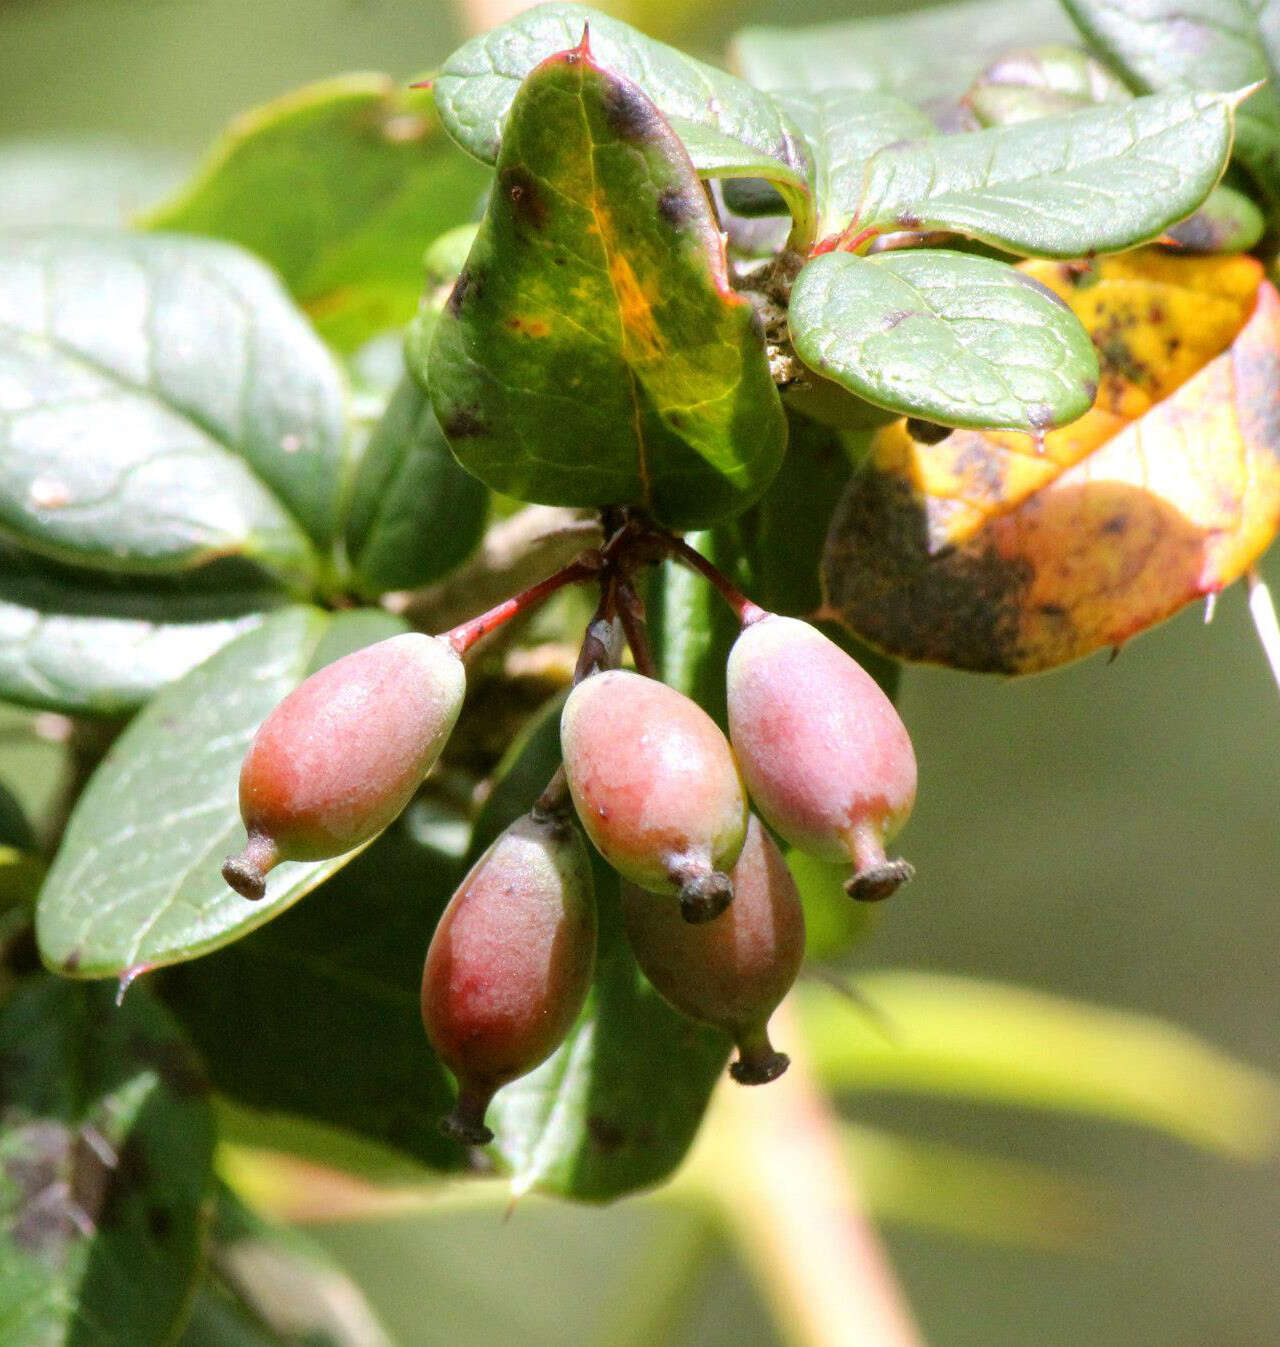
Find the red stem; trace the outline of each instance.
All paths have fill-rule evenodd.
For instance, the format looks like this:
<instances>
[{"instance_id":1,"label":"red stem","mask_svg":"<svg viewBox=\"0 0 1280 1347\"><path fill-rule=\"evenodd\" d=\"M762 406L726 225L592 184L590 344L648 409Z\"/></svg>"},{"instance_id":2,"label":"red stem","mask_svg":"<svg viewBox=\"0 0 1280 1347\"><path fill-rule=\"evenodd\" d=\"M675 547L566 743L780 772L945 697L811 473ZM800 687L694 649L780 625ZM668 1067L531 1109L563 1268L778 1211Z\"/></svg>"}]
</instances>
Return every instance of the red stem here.
<instances>
[{"instance_id":1,"label":"red stem","mask_svg":"<svg viewBox=\"0 0 1280 1347\"><path fill-rule=\"evenodd\" d=\"M670 553L707 579L726 601L744 627L768 616L768 612L741 593L717 567L681 539L673 536L667 542Z\"/></svg>"},{"instance_id":2,"label":"red stem","mask_svg":"<svg viewBox=\"0 0 1280 1347\"><path fill-rule=\"evenodd\" d=\"M642 601L629 582L623 582L618 589L618 612L627 642L632 652L637 670L646 677L658 680L660 676L648 642L645 613Z\"/></svg>"},{"instance_id":3,"label":"red stem","mask_svg":"<svg viewBox=\"0 0 1280 1347\"><path fill-rule=\"evenodd\" d=\"M582 556L548 577L481 614L458 625L442 635L460 656L465 654L480 640L513 618L537 605L565 586L585 580L598 573L600 566L599 554L591 553Z\"/></svg>"}]
</instances>

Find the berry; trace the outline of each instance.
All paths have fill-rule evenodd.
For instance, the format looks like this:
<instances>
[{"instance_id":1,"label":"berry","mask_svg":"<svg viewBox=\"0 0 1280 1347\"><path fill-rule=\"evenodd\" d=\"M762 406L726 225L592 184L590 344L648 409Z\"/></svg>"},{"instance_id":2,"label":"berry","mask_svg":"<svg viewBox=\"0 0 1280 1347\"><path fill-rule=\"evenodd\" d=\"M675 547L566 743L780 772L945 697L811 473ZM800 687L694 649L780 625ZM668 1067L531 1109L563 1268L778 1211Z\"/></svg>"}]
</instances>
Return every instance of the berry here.
<instances>
[{"instance_id":1,"label":"berry","mask_svg":"<svg viewBox=\"0 0 1280 1347\"><path fill-rule=\"evenodd\" d=\"M228 884L248 899L262 898L266 873L282 860L311 860L336 856L357 847L384 829L403 809L437 759L459 714L465 690L465 673L460 658L444 639L408 632L376 643L323 667L290 693L268 716L253 741L242 766L239 788L240 809L249 837L243 852L225 862L222 872Z\"/></svg>"},{"instance_id":2,"label":"berry","mask_svg":"<svg viewBox=\"0 0 1280 1347\"><path fill-rule=\"evenodd\" d=\"M591 980L596 943L596 918L590 859L576 828L566 816L531 813L516 821L484 852L454 894L436 929L425 962L421 995L422 1020L436 1053L459 1080L459 1097L454 1110L441 1124L447 1135L478 1145L493 1140L483 1118L495 1091L544 1062L563 1040L583 1006Z\"/></svg>"},{"instance_id":3,"label":"berry","mask_svg":"<svg viewBox=\"0 0 1280 1347\"><path fill-rule=\"evenodd\" d=\"M735 642L728 661L727 680L730 736L752 799L766 820L792 845L821 859L853 862L856 871L845 887L852 897L868 902L888 896L913 873L906 861L887 859L884 845L909 817L916 791L916 763L908 733L891 702L861 666L812 626L797 619L771 614L748 625Z\"/></svg>"},{"instance_id":4,"label":"berry","mask_svg":"<svg viewBox=\"0 0 1280 1347\"><path fill-rule=\"evenodd\" d=\"M733 898L728 870L737 858L746 832L746 796L730 745L712 719L695 702L658 681L626 670L611 670L588 677L572 691L561 716L561 743L568 784L580 819L601 854L622 876L653 892L678 895L686 921L706 921L721 913Z\"/></svg>"},{"instance_id":5,"label":"berry","mask_svg":"<svg viewBox=\"0 0 1280 1347\"><path fill-rule=\"evenodd\" d=\"M640 966L656 990L678 1010L693 1018L732 1033L739 1053L729 1072L741 1084L763 1084L781 1075L788 1065L787 1056L774 1050L767 1033L767 1021L793 983L803 958L805 934L803 911L796 885L778 848L756 818L751 815L743 849L731 874L735 897L727 911L710 922L690 928L672 905L628 883L621 887L626 934Z\"/></svg>"}]
</instances>

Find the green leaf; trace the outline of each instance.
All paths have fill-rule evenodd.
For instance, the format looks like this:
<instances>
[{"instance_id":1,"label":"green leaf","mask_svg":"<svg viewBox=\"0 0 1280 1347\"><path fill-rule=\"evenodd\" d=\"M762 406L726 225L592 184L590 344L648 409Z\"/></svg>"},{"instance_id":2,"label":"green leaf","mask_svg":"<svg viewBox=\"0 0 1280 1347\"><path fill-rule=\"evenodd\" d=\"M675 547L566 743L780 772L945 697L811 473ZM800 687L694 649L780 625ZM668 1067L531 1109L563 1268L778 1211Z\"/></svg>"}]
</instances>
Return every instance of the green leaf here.
<instances>
[{"instance_id":1,"label":"green leaf","mask_svg":"<svg viewBox=\"0 0 1280 1347\"><path fill-rule=\"evenodd\" d=\"M530 74L510 112L489 213L435 331L429 362L431 395L444 433L463 466L503 493L527 500L566 505L644 504L673 527L692 527L742 509L778 468L786 427L751 306L730 288L722 244L703 189L670 130L642 92L575 49Z\"/></svg>"},{"instance_id":2,"label":"green leaf","mask_svg":"<svg viewBox=\"0 0 1280 1347\"><path fill-rule=\"evenodd\" d=\"M856 978L855 988L877 1011L882 1024L873 1023L858 1007L840 1003L829 991L800 989L798 1004L817 1074L828 1087L842 1090L903 1091L1103 1118L1151 1127L1188 1143L1248 1161L1273 1156L1280 1133L1280 1081L1231 1058L1186 1031L1145 1015L1085 1004L1031 989L957 976L905 971L886 971Z\"/></svg>"},{"instance_id":3,"label":"green leaf","mask_svg":"<svg viewBox=\"0 0 1280 1347\"><path fill-rule=\"evenodd\" d=\"M1240 159L1273 201L1280 200L1280 95L1276 87L1280 54L1280 34L1266 32L1268 5L1255 0L1097 0L1064 0L1064 7L1091 45L1143 92L1171 89L1229 90L1266 81L1243 102L1236 112L1236 150Z\"/></svg>"},{"instance_id":4,"label":"green leaf","mask_svg":"<svg viewBox=\"0 0 1280 1347\"><path fill-rule=\"evenodd\" d=\"M0 1011L0 1098L5 1102L0 1131L0 1339L22 1347L55 1347L82 1343L100 1347L161 1347L173 1339L198 1272L214 1142L207 1083L169 1017L139 988L116 1009L109 987L88 987L41 975L23 984Z\"/></svg>"},{"instance_id":5,"label":"green leaf","mask_svg":"<svg viewBox=\"0 0 1280 1347\"><path fill-rule=\"evenodd\" d=\"M438 1123L452 1103L452 1084L428 1045L421 1022L419 996L423 962L434 927L460 876L459 864L417 841L403 823L397 823L339 874L319 886L303 904L224 950L166 971L162 987L164 997L202 1053L218 1094L255 1110L322 1123L397 1150L432 1168L459 1168L466 1152L441 1134Z\"/></svg>"},{"instance_id":6,"label":"green leaf","mask_svg":"<svg viewBox=\"0 0 1280 1347\"><path fill-rule=\"evenodd\" d=\"M1103 104L1115 104L1131 102L1131 91L1103 65L1078 49L1058 44L1044 44L1005 53L983 71L965 95L965 102L983 126L1006 126Z\"/></svg>"},{"instance_id":7,"label":"green leaf","mask_svg":"<svg viewBox=\"0 0 1280 1347\"><path fill-rule=\"evenodd\" d=\"M812 260L799 274L790 297L789 322L796 353L813 369L879 406L942 424L1041 431L1077 418L1093 405L1099 374L1096 352L1082 325L1057 297L1013 268L988 259L941 250L905 250L868 258L832 252Z\"/></svg>"},{"instance_id":8,"label":"green leaf","mask_svg":"<svg viewBox=\"0 0 1280 1347\"><path fill-rule=\"evenodd\" d=\"M20 851L34 850L35 840L33 831L20 803L3 784L0 784L0 846L16 849Z\"/></svg>"},{"instance_id":9,"label":"green leaf","mask_svg":"<svg viewBox=\"0 0 1280 1347\"><path fill-rule=\"evenodd\" d=\"M344 390L338 368L266 268L235 248L210 241L71 231L0 235L0 364L5 392L0 401L0 531L36 552L67 562L127 573L175 572L226 555L243 555L301 583L311 580L318 563L312 546L327 547L334 537L345 448Z\"/></svg>"},{"instance_id":10,"label":"green leaf","mask_svg":"<svg viewBox=\"0 0 1280 1347\"><path fill-rule=\"evenodd\" d=\"M731 54L735 66L756 88L796 90L840 89L892 93L917 101L944 99L961 94L974 74L995 55L1010 47L1070 37L1071 30L1055 0L971 0L967 3L941 4L905 12L798 28L751 27L735 36Z\"/></svg>"},{"instance_id":11,"label":"green leaf","mask_svg":"<svg viewBox=\"0 0 1280 1347\"><path fill-rule=\"evenodd\" d=\"M224 238L252 250L275 268L326 339L349 351L380 330L402 326L411 316L422 288L422 251L431 238L473 217L489 174L448 142L433 121L430 94L401 88L382 74L352 74L305 86L237 118L213 148L192 182L180 194L148 214L145 227Z\"/></svg>"},{"instance_id":12,"label":"green leaf","mask_svg":"<svg viewBox=\"0 0 1280 1347\"><path fill-rule=\"evenodd\" d=\"M1199 206L1221 176L1230 152L1235 95L1177 92L1136 99L1126 105L1097 107L1011 126L931 139L881 151L871 159L856 224L885 233L902 229L955 231L1015 253L1062 258L1126 249L1156 236Z\"/></svg>"},{"instance_id":13,"label":"green leaf","mask_svg":"<svg viewBox=\"0 0 1280 1347\"><path fill-rule=\"evenodd\" d=\"M0 229L64 226L100 227L123 226L135 212L171 191L180 180L185 166L181 157L153 145L140 146L110 138L80 137L7 141L0 144Z\"/></svg>"},{"instance_id":14,"label":"green leaf","mask_svg":"<svg viewBox=\"0 0 1280 1347\"><path fill-rule=\"evenodd\" d=\"M809 172L793 128L772 101L744 82L582 4L545 3L466 43L448 59L434 83L435 101L447 131L468 151L486 163L497 163L506 121L522 81L544 59L578 45L589 24L591 53L601 65L642 88L687 145L695 167L712 175L768 177L796 202Z\"/></svg>"},{"instance_id":15,"label":"green leaf","mask_svg":"<svg viewBox=\"0 0 1280 1347\"><path fill-rule=\"evenodd\" d=\"M926 115L902 99L890 94L847 89L829 89L810 92L779 91L774 95L777 102L790 115L804 137L813 165L813 201L818 223L816 233L819 240L840 232L849 222L859 205L867 162L880 149L900 141L931 137L935 126Z\"/></svg>"},{"instance_id":16,"label":"green leaf","mask_svg":"<svg viewBox=\"0 0 1280 1347\"><path fill-rule=\"evenodd\" d=\"M596 971L586 1007L565 1042L539 1069L500 1090L488 1115L497 1138L492 1148L511 1175L513 1192L536 1190L581 1200L606 1201L661 1181L677 1166L694 1138L712 1086L728 1060L728 1038L683 1018L657 996L638 969L622 930L617 877L593 852L593 865L600 924ZM509 758L478 824L472 847L473 859L491 837L526 810L560 761L558 704L554 703L533 723L519 753Z\"/></svg>"},{"instance_id":17,"label":"green leaf","mask_svg":"<svg viewBox=\"0 0 1280 1347\"><path fill-rule=\"evenodd\" d=\"M383 417L374 430L357 469L346 527L347 551L361 590L374 596L389 590L414 588L440 578L462 562L480 542L488 512L489 492L482 482L461 468L449 450L424 388L407 374L400 382Z\"/></svg>"},{"instance_id":18,"label":"green leaf","mask_svg":"<svg viewBox=\"0 0 1280 1347\"><path fill-rule=\"evenodd\" d=\"M378 609L330 615L304 606L278 611L151 700L114 745L78 801L40 899L36 928L42 956L49 967L81 976L112 976L191 958L231 942L273 918L350 860L350 855L319 862L286 862L272 871L264 900L252 904L230 890L220 877L220 863L244 841L236 796L240 763L256 730L275 705L307 675L351 650L403 630L403 623Z\"/></svg>"},{"instance_id":19,"label":"green leaf","mask_svg":"<svg viewBox=\"0 0 1280 1347\"><path fill-rule=\"evenodd\" d=\"M262 621L263 611L283 602L281 592L270 588L261 577L243 573L216 584L214 577L228 570L228 563L213 563L189 578L150 577L140 580L66 568L0 544L0 698L17 704L74 714L117 715L134 710L162 687L177 680L228 642Z\"/></svg>"},{"instance_id":20,"label":"green leaf","mask_svg":"<svg viewBox=\"0 0 1280 1347\"><path fill-rule=\"evenodd\" d=\"M1133 95L1099 62L1072 47L1048 45L1008 53L985 70L966 95L965 101L984 126L1005 126L1071 111L1082 107L1131 102ZM1236 252L1254 248L1266 228L1263 214L1246 195L1220 183L1194 213L1165 231L1180 246L1192 252ZM1238 141L1241 115L1236 120Z\"/></svg>"}]
</instances>

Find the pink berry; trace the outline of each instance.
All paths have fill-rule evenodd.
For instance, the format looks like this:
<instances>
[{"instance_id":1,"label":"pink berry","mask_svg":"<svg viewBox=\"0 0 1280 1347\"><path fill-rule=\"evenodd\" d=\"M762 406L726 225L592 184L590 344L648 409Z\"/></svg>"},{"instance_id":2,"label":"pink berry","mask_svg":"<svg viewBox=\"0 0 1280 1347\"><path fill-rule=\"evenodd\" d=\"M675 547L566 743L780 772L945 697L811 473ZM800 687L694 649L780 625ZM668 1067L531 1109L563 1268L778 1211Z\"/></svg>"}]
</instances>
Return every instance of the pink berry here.
<instances>
[{"instance_id":1,"label":"pink berry","mask_svg":"<svg viewBox=\"0 0 1280 1347\"><path fill-rule=\"evenodd\" d=\"M561 739L565 769L575 808L590 838L608 862L626 878L654 892L678 895L686 921L707 921L723 911L733 896L728 872L742 848L747 816L745 793L730 745L712 719L695 702L660 682L626 670L612 670L586 678L571 694L562 712Z\"/></svg>"},{"instance_id":2,"label":"pink berry","mask_svg":"<svg viewBox=\"0 0 1280 1347\"><path fill-rule=\"evenodd\" d=\"M462 662L446 640L409 632L376 643L323 667L282 700L258 730L242 766L238 795L249 841L241 854L226 861L222 873L228 884L249 899L263 897L265 874L281 860L311 860L336 856L353 849L382 831L403 809L440 754L459 714L466 687Z\"/></svg>"},{"instance_id":3,"label":"pink berry","mask_svg":"<svg viewBox=\"0 0 1280 1347\"><path fill-rule=\"evenodd\" d=\"M653 986L674 1007L690 1017L728 1031L734 1038L739 1054L729 1071L740 1084L761 1084L776 1078L789 1065L786 1055L775 1051L768 1037L767 1022L794 982L803 957L805 937L804 915L796 885L779 850L757 819L751 816L743 849L732 872L734 900L725 912L710 922L692 927L681 919L673 904L627 883L621 889L627 936L639 964Z\"/></svg>"},{"instance_id":4,"label":"pink berry","mask_svg":"<svg viewBox=\"0 0 1280 1347\"><path fill-rule=\"evenodd\" d=\"M887 859L884 845L909 817L916 793L916 764L910 738L893 705L870 676L854 660L807 622L772 614L745 627L730 652L727 677L730 736L753 802L767 821L795 847L822 859L853 862L856 871L845 888L854 898L869 901L886 897L913 874L907 862Z\"/></svg>"},{"instance_id":5,"label":"pink berry","mask_svg":"<svg viewBox=\"0 0 1280 1347\"><path fill-rule=\"evenodd\" d=\"M596 917L590 859L574 824L562 815L529 815L517 820L487 849L459 886L439 922L426 958L421 993L422 1017L430 1042L460 1083L457 1106L441 1124L448 1135L477 1145L493 1140L483 1118L495 1091L547 1059L563 1040L583 1006L591 982L596 942Z\"/></svg>"}]
</instances>

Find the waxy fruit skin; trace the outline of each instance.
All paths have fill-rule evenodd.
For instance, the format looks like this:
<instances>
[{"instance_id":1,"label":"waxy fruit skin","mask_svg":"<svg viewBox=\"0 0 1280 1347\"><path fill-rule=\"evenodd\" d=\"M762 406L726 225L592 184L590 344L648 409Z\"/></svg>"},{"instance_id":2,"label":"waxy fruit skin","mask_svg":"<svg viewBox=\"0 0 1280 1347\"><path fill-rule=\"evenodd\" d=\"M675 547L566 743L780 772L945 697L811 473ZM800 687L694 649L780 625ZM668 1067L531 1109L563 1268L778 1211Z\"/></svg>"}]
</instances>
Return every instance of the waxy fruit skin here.
<instances>
[{"instance_id":1,"label":"waxy fruit skin","mask_svg":"<svg viewBox=\"0 0 1280 1347\"><path fill-rule=\"evenodd\" d=\"M747 822L746 794L730 745L711 717L688 697L655 680L624 670L611 670L587 678L574 689L562 712L561 736L564 764L573 801L586 831L605 859L624 877L653 892L680 895L686 920L711 920L733 896L727 874L741 850Z\"/></svg>"},{"instance_id":2,"label":"waxy fruit skin","mask_svg":"<svg viewBox=\"0 0 1280 1347\"><path fill-rule=\"evenodd\" d=\"M461 1140L481 1144L492 1138L482 1119L493 1094L505 1084L533 1070L559 1046L584 1005L594 966L597 925L590 857L576 827L564 814L529 814L514 822L490 845L460 884L439 922L426 957L421 992L422 1019L431 1045L459 1081L459 1104L443 1124L445 1132Z\"/></svg>"}]
</instances>

